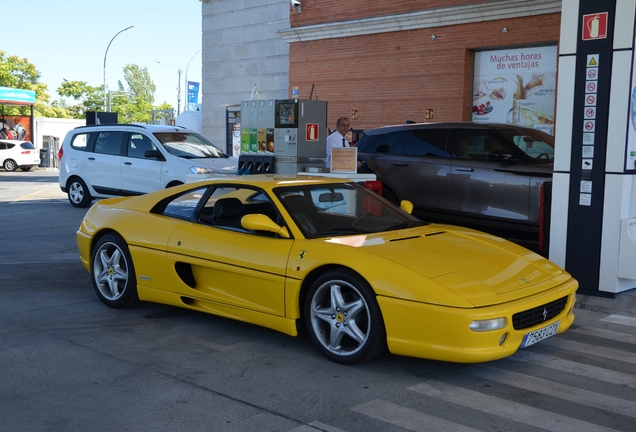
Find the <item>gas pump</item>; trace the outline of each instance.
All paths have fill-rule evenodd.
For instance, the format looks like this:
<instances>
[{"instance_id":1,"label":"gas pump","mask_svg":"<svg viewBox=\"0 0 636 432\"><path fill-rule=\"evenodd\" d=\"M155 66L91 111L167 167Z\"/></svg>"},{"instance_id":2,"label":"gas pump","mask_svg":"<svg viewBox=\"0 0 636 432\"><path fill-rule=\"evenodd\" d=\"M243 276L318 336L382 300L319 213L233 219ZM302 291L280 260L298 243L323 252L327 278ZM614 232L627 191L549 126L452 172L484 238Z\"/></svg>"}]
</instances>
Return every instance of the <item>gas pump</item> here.
<instances>
[{"instance_id":1,"label":"gas pump","mask_svg":"<svg viewBox=\"0 0 636 432\"><path fill-rule=\"evenodd\" d=\"M327 101L292 99L288 100L258 100L242 101L241 106L242 127L241 132L241 157L239 161L239 172L260 173L274 172L285 174L295 174L311 167L320 168L325 167L327 106Z\"/></svg>"}]
</instances>

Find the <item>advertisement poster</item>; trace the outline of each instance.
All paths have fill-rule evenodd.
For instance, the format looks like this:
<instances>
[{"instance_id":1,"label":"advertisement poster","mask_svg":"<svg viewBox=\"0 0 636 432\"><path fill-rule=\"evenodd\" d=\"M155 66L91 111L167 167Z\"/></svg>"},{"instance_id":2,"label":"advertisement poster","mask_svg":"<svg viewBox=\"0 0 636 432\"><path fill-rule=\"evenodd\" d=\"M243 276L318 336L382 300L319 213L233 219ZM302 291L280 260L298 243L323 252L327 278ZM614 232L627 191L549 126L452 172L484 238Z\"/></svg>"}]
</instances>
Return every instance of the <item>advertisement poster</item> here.
<instances>
[{"instance_id":1,"label":"advertisement poster","mask_svg":"<svg viewBox=\"0 0 636 432\"><path fill-rule=\"evenodd\" d=\"M557 46L547 46L543 47L508 49L475 53L472 118L474 122L491 122L516 124L536 128L553 136L554 128L557 58Z\"/></svg>"},{"instance_id":2,"label":"advertisement poster","mask_svg":"<svg viewBox=\"0 0 636 432\"><path fill-rule=\"evenodd\" d=\"M628 122L627 145L626 163L625 170L636 170L636 56L634 56L632 65L631 90L629 97L628 116L629 120ZM636 48L636 40L634 45Z\"/></svg>"},{"instance_id":3,"label":"advertisement poster","mask_svg":"<svg viewBox=\"0 0 636 432\"><path fill-rule=\"evenodd\" d=\"M196 110L198 104L199 88L199 82L188 81L187 84L188 88L187 97L187 110L192 111Z\"/></svg>"},{"instance_id":4,"label":"advertisement poster","mask_svg":"<svg viewBox=\"0 0 636 432\"><path fill-rule=\"evenodd\" d=\"M30 116L4 116L0 118L0 139L4 139L28 141L32 141L30 133L30 125L31 123Z\"/></svg>"}]
</instances>

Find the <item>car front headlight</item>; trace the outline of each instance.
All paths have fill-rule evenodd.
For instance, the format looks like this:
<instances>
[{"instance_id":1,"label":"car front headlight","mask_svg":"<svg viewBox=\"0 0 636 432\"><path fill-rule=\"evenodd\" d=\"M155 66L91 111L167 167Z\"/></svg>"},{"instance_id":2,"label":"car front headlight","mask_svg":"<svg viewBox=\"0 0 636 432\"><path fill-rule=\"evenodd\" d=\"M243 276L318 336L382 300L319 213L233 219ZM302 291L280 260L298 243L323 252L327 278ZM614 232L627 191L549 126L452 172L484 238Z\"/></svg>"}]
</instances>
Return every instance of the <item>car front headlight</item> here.
<instances>
[{"instance_id":1,"label":"car front headlight","mask_svg":"<svg viewBox=\"0 0 636 432\"><path fill-rule=\"evenodd\" d=\"M202 167L193 166L190 168L193 174L214 174L214 172L208 168Z\"/></svg>"},{"instance_id":2,"label":"car front headlight","mask_svg":"<svg viewBox=\"0 0 636 432\"><path fill-rule=\"evenodd\" d=\"M476 332L489 331L501 329L506 327L506 321L507 323L505 316L500 318L493 319L487 320L477 320L470 323L469 327L471 330Z\"/></svg>"}]
</instances>

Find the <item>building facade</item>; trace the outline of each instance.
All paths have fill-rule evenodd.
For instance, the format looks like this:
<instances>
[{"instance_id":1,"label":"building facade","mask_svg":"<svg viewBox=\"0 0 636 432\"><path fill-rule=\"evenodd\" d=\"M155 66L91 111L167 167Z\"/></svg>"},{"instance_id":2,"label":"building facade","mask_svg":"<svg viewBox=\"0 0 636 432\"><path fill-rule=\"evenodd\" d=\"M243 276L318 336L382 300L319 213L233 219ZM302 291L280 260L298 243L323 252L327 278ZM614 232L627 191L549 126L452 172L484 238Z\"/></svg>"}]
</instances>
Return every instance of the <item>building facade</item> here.
<instances>
[{"instance_id":1,"label":"building facade","mask_svg":"<svg viewBox=\"0 0 636 432\"><path fill-rule=\"evenodd\" d=\"M328 101L328 125L333 128L338 117L349 116L353 128L358 130L408 121L513 121L520 116L534 117L525 123L546 124L545 130L553 133L557 53L561 16L561 1L549 0L417 0L405 2L350 0L346 2L331 0L299 0L301 7L294 9L289 1L207 0L203 5L203 76L205 93L203 97L204 133L221 144L225 126L225 105L236 104L251 97L255 84L262 99L298 97L302 99L315 98Z\"/></svg>"}]
</instances>

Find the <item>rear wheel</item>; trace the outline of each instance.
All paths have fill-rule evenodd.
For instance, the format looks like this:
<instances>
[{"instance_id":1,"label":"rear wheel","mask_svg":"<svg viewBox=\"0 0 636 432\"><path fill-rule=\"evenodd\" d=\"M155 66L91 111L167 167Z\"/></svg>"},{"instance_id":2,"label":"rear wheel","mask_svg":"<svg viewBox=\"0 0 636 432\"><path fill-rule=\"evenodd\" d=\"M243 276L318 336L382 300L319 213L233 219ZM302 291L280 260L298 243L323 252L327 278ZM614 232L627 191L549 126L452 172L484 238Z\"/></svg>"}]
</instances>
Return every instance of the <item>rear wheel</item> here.
<instances>
[{"instance_id":1,"label":"rear wheel","mask_svg":"<svg viewBox=\"0 0 636 432\"><path fill-rule=\"evenodd\" d=\"M93 250L91 270L92 282L97 295L103 303L112 308L123 308L137 303L138 299L135 272L131 256L126 242L119 236L115 234L107 234L98 241Z\"/></svg>"},{"instance_id":2,"label":"rear wheel","mask_svg":"<svg viewBox=\"0 0 636 432\"><path fill-rule=\"evenodd\" d=\"M18 167L17 163L14 161L10 159L6 159L8 160L5 160L3 165L6 171L13 172L14 170L15 172Z\"/></svg>"},{"instance_id":3,"label":"rear wheel","mask_svg":"<svg viewBox=\"0 0 636 432\"><path fill-rule=\"evenodd\" d=\"M79 178L74 178L69 182L68 189L68 198L70 202L74 207L83 208L88 207L92 200L92 198L84 181Z\"/></svg>"},{"instance_id":4,"label":"rear wheel","mask_svg":"<svg viewBox=\"0 0 636 432\"><path fill-rule=\"evenodd\" d=\"M26 167L21 167L21 170L27 172L25 171L30 171L32 167L28 166Z\"/></svg>"},{"instance_id":5,"label":"rear wheel","mask_svg":"<svg viewBox=\"0 0 636 432\"><path fill-rule=\"evenodd\" d=\"M310 337L322 354L333 361L344 364L353 364L376 357L386 350L386 334L381 313L373 291L366 281L350 271L342 270L325 273L312 284L307 296L304 309L305 322Z\"/></svg>"}]
</instances>

